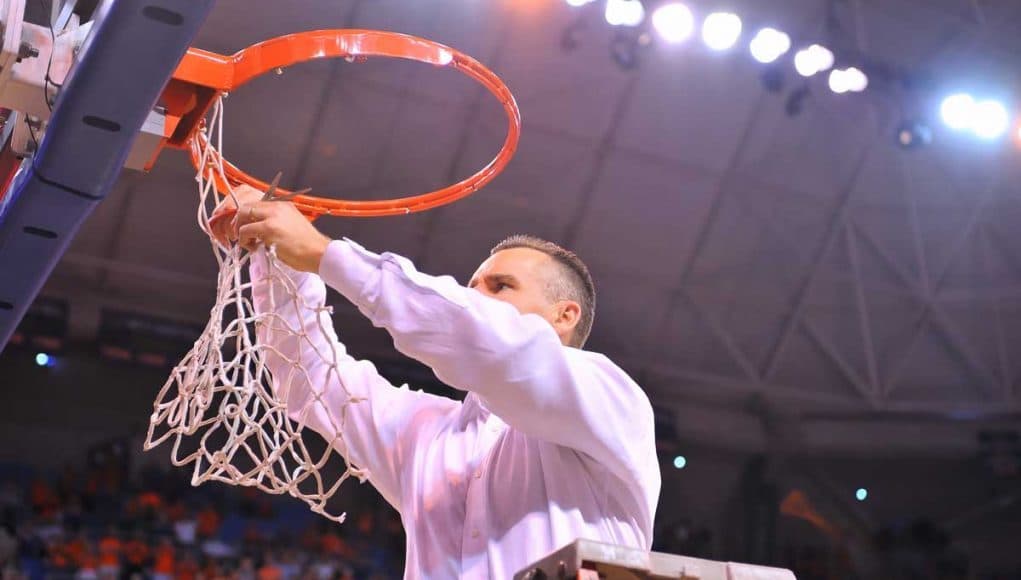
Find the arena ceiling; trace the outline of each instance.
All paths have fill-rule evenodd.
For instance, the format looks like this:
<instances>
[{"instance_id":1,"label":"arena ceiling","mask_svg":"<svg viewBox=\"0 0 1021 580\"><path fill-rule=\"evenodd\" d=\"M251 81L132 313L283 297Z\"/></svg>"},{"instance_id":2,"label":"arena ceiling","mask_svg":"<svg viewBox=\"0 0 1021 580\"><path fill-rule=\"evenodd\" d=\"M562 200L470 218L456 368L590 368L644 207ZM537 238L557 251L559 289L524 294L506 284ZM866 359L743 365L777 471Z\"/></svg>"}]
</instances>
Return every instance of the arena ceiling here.
<instances>
[{"instance_id":1,"label":"arena ceiling","mask_svg":"<svg viewBox=\"0 0 1021 580\"><path fill-rule=\"evenodd\" d=\"M800 83L789 70L781 93L764 89L760 67L743 51L711 53L695 41L681 46L650 45L634 70L622 70L607 54L612 32L601 18L555 0L417 0L287 1L220 0L195 45L226 54L271 36L315 28L370 28L405 32L443 42L478 58L508 82L523 112L523 136L517 158L491 186L467 200L425 214L369 220L323 219L317 223L332 236L348 236L375 250L406 254L428 273L452 274L464 283L495 242L512 233L538 234L575 249L589 264L597 281L599 309L589 348L606 353L637 377L657 406L673 411L680 433L742 447L763 447L776 435L769 416L798 422L801 445L874 450L893 440L923 448L970 449L972 420L1016 420L1021 402L1021 234L1016 143L985 144L937 129L933 146L905 152L892 139L899 122L929 115L943 90L976 82L1017 97L1020 5L1012 0L734 0L727 5L750 22L778 26L801 38L821 40L928 79L921 89L879 84L865 95L837 97L816 79L799 115L785 112L785 99ZM371 60L364 64L331 61L298 66L232 94L227 101L227 156L266 179L282 169L285 184L312 187L319 194L371 199L426 191L471 174L496 153L505 130L501 109L489 95L452 72L411 63ZM196 227L194 174L183 155L170 151L149 175L128 172L83 228L43 293L70 298L75 333L94 332L97 309L112 306L204 322L213 299L215 265L207 241ZM337 298L336 326L353 351L369 358L393 356L390 341ZM561 44L568 29L578 34L572 51Z\"/></svg>"}]
</instances>

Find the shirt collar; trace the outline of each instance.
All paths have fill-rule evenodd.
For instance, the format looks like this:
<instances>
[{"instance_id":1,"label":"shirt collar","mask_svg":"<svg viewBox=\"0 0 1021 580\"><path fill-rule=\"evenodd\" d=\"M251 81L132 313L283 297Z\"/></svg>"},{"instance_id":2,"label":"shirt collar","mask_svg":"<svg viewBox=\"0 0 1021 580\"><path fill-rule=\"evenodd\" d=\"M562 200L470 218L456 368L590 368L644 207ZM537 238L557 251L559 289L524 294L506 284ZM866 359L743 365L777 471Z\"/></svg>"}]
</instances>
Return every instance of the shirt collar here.
<instances>
[{"instance_id":1,"label":"shirt collar","mask_svg":"<svg viewBox=\"0 0 1021 580\"><path fill-rule=\"evenodd\" d=\"M462 409L462 416L467 420L476 420L484 422L489 418L491 412L483 403L480 397L473 392L469 392L465 397Z\"/></svg>"}]
</instances>

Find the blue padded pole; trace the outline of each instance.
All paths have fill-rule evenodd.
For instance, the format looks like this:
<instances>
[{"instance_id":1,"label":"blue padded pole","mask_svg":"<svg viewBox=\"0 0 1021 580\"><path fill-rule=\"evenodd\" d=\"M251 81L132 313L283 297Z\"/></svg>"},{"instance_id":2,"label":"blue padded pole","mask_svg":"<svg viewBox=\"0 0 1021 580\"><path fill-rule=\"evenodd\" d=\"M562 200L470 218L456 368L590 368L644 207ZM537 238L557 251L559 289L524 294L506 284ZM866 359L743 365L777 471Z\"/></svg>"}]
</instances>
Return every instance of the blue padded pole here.
<instances>
[{"instance_id":1,"label":"blue padded pole","mask_svg":"<svg viewBox=\"0 0 1021 580\"><path fill-rule=\"evenodd\" d=\"M0 206L0 353L84 220L113 187L142 124L213 6L214 0L112 0L103 3L95 16L93 28L79 55L79 59L59 94L47 131L31 165L23 167Z\"/></svg>"}]
</instances>

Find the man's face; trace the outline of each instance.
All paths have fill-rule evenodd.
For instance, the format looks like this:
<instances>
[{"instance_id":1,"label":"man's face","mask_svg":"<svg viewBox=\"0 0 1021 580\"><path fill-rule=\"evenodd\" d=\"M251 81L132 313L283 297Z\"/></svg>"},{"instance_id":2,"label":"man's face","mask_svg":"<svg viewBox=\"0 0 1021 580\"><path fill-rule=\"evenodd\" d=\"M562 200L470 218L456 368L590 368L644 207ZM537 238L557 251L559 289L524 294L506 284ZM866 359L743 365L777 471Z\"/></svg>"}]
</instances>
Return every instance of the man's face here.
<instances>
[{"instance_id":1,"label":"man's face","mask_svg":"<svg viewBox=\"0 0 1021 580\"><path fill-rule=\"evenodd\" d=\"M552 324L556 321L556 306L549 298L546 292L548 269L553 267L552 259L542 252L528 248L512 248L497 252L483 262L472 277L468 286L478 292L513 305L520 312L524 314L533 313L541 316Z\"/></svg>"}]
</instances>

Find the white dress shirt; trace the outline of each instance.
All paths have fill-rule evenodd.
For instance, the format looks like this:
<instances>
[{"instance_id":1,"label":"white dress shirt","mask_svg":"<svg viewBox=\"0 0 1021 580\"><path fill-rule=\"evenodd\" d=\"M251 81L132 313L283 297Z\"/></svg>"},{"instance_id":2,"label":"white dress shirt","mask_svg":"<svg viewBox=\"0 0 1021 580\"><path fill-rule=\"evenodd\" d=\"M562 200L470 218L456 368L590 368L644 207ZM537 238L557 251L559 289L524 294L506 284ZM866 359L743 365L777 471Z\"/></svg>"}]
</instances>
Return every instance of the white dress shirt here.
<instances>
[{"instance_id":1,"label":"white dress shirt","mask_svg":"<svg viewBox=\"0 0 1021 580\"><path fill-rule=\"evenodd\" d=\"M330 441L349 393L361 401L347 405L341 436L334 446L353 464L368 471L369 480L400 513L407 536L406 579L507 578L542 556L581 537L649 550L661 480L655 447L653 412L646 395L626 373L601 354L564 346L549 323L537 315L522 315L513 306L462 286L450 277L434 277L418 272L407 259L391 254L377 255L348 240L330 243L317 276L286 269L306 304L318 307L325 303L325 282L342 294L376 325L390 332L397 350L429 366L444 383L469 393L462 402L390 385L370 362L349 357L325 310L318 314L286 307L279 284L266 283L266 257L261 251L253 256L254 306L263 314L275 303L281 320L260 326L259 338L282 354L268 358L279 392L288 394L288 408L297 412L309 399L310 385L318 391L326 386L325 402L305 421ZM308 343L278 333L281 322L307 333ZM283 359L300 360L309 374L297 373ZM329 362L336 356L336 371Z\"/></svg>"}]
</instances>

